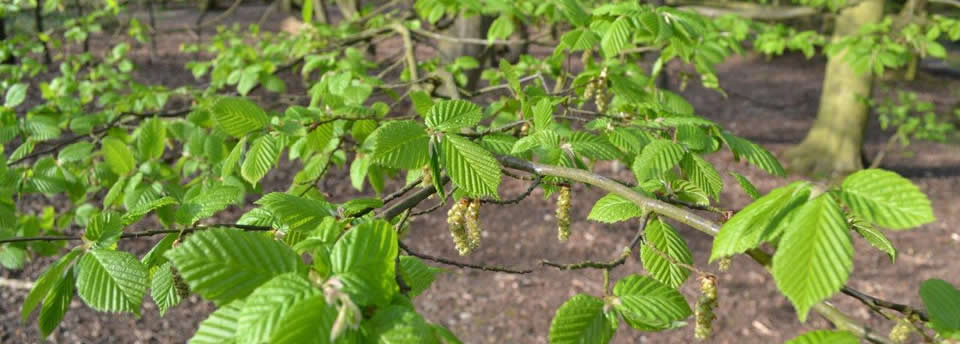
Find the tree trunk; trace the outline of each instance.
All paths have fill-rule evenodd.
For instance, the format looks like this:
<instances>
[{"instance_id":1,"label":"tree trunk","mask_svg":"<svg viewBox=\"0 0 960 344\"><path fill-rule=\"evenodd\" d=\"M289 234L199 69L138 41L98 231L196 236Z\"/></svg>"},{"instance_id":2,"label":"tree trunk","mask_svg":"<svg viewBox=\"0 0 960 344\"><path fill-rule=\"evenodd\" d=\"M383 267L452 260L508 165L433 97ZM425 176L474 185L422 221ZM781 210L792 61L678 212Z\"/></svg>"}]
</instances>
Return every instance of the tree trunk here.
<instances>
[{"instance_id":1,"label":"tree trunk","mask_svg":"<svg viewBox=\"0 0 960 344\"><path fill-rule=\"evenodd\" d=\"M7 40L5 18L2 16L0 16L0 41ZM16 64L15 58L12 54L1 60L0 64Z\"/></svg>"},{"instance_id":2,"label":"tree trunk","mask_svg":"<svg viewBox=\"0 0 960 344\"><path fill-rule=\"evenodd\" d=\"M459 38L465 38L484 39L492 21L492 17L477 15L468 16L461 12L452 25L441 33L446 35ZM444 63L451 63L461 56L473 56L483 67L488 59L487 53L493 52L485 46L477 44L470 44L446 41L438 41L437 46L437 51ZM451 98L459 98L454 79L451 74L441 70L442 85L438 88L437 93L443 96ZM482 68L465 71L468 80L464 88L468 90L474 89L482 71Z\"/></svg>"},{"instance_id":3,"label":"tree trunk","mask_svg":"<svg viewBox=\"0 0 960 344\"><path fill-rule=\"evenodd\" d=\"M828 60L818 114L815 122L802 143L788 150L785 154L785 159L792 172L817 177L831 178L844 175L863 168L861 160L861 149L865 127L868 119L869 109L862 99L871 97L873 77L870 73L858 74L843 57L846 52L841 52ZM841 11L837 17L833 39L836 40L856 33L859 28L865 24L878 22L882 18L884 0L864 0L855 6Z\"/></svg>"}]
</instances>

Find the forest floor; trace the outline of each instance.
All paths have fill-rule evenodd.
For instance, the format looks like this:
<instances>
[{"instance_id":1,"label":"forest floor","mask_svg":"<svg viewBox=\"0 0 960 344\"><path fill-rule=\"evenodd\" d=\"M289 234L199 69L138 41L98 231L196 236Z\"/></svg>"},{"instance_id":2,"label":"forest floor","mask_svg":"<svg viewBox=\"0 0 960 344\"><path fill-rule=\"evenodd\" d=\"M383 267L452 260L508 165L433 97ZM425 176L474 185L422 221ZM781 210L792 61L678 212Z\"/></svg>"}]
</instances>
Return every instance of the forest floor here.
<instances>
[{"instance_id":1,"label":"forest floor","mask_svg":"<svg viewBox=\"0 0 960 344\"><path fill-rule=\"evenodd\" d=\"M574 293L601 294L601 272L593 270L571 272L540 268L533 273L520 275L448 268L430 289L416 299L416 306L427 319L447 326L466 343L545 343L554 311ZM892 154L882 166L910 178L931 198L938 221L913 231L886 232L900 252L896 264L859 238L855 240L856 263L849 285L875 296L920 307L918 288L926 278L941 278L960 286L960 146L919 142L911 146L916 155ZM601 191L578 186L573 189L572 238L564 244L556 240L553 199L545 200L540 189L515 207L488 206L481 210L481 222L485 232L483 246L469 257L460 258L453 247L445 221L446 208L412 220L407 243L418 252L472 263L522 268L535 267L543 259L559 262L613 259L633 236L633 223L606 225L585 220L594 202L604 195ZM759 55L734 56L718 68L720 82L730 97L700 87L694 78L681 94L693 103L698 113L718 123L735 134L757 142L779 156L787 147L800 141L812 123L817 108L825 63L822 58L807 59L792 55L767 60ZM779 343L809 330L831 327L820 316L811 316L807 323L800 323L790 303L778 292L770 274L746 257L736 257L729 271L722 273L707 263L712 238L681 225L677 227L692 249L697 268L718 274L720 287L715 334L707 343ZM48 341L58 343L184 343L214 306L193 296L161 317L155 305L147 297L141 317L101 313L89 309L76 297L66 317ZM201 84L182 65L195 58L179 51L180 43L195 39L185 33L159 37L154 57L142 45L134 53L139 67L135 75L140 82L176 86ZM746 175L763 193L797 178L775 178L735 160L727 150L708 156L726 178L719 204L737 210L750 201L726 172L733 171ZM42 343L34 322L20 323L19 309L28 290L0 286L0 343ZM895 85L917 91L923 100L934 101L941 109L954 105L958 98L958 82L941 81L922 74L916 81ZM613 343L693 343L692 327L650 334L621 327ZM890 324L850 298L840 295L830 300L840 309L885 334ZM338 199L358 194L350 185L346 168L332 170L324 191ZM179 27L196 20L197 10L163 10L158 15L160 29ZM52 259L35 259L22 271L0 270L0 278L34 280ZM258 21L266 7L245 5L224 22L245 24ZM875 154L885 143L887 134L874 121L867 130L866 151ZM276 169L264 180L269 190L284 190L292 176L286 169ZM156 238L122 242L121 247L142 254L151 247ZM643 271L639 260L632 259L612 273L614 278ZM506 180L500 191L505 195L517 194L528 188L524 181ZM630 171L604 165L597 172L627 179ZM697 284L689 281L681 289L693 301L698 293ZM222 212L218 222L234 221L241 213L239 209ZM266 22L266 30L277 30L282 14L274 13ZM108 36L92 42L94 49L109 49ZM875 98L891 93L878 87ZM671 71L686 70L685 66L671 65Z\"/></svg>"}]
</instances>

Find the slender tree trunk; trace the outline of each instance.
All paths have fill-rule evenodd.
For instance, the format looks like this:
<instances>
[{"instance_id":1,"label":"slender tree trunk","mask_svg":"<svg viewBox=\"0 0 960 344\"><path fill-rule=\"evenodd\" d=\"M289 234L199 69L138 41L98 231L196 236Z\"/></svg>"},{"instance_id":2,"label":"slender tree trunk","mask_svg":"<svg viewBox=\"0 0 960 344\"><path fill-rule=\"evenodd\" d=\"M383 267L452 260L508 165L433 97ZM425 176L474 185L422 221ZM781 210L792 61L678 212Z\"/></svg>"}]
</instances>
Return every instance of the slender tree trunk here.
<instances>
[{"instance_id":1,"label":"slender tree trunk","mask_svg":"<svg viewBox=\"0 0 960 344\"><path fill-rule=\"evenodd\" d=\"M0 41L7 39L5 19L4 17L0 16ZM3 59L0 64L15 64L16 62L15 58L12 54Z\"/></svg>"},{"instance_id":2,"label":"slender tree trunk","mask_svg":"<svg viewBox=\"0 0 960 344\"><path fill-rule=\"evenodd\" d=\"M784 158L793 172L813 176L830 178L843 175L863 168L861 160L861 146L870 108L861 99L871 97L873 77L870 73L858 74L843 57L846 52L841 52L828 60L819 109L816 120L803 142L787 151ZM859 28L866 24L878 22L882 17L884 0L864 0L857 5L841 11L836 18L834 40L856 33Z\"/></svg>"},{"instance_id":3,"label":"slender tree trunk","mask_svg":"<svg viewBox=\"0 0 960 344\"><path fill-rule=\"evenodd\" d=\"M77 12L77 16L81 18L84 16L84 13L82 5L80 1L81 0L74 0L74 3L76 7ZM89 52L89 35L87 35L87 36L82 43L82 51L85 53Z\"/></svg>"},{"instance_id":4,"label":"slender tree trunk","mask_svg":"<svg viewBox=\"0 0 960 344\"><path fill-rule=\"evenodd\" d=\"M44 32L43 17L42 11L43 5L43 0L38 0L34 11L35 27L38 34ZM49 47L47 43L43 41L43 51L44 63L48 65L52 63L52 59L49 51Z\"/></svg>"},{"instance_id":5,"label":"slender tree trunk","mask_svg":"<svg viewBox=\"0 0 960 344\"><path fill-rule=\"evenodd\" d=\"M490 17L478 15L468 16L461 12L452 25L441 33L446 35L461 38L474 38L481 39L486 38L486 34L492 21ZM438 41L437 50L442 60L446 63L450 63L462 56L474 56L481 65L485 65L492 50L483 45L443 41ZM451 74L440 71L443 83L438 90L438 94L452 98L460 98L456 88L457 86ZM475 88L481 72L482 68L466 71L468 81L464 88L470 90Z\"/></svg>"}]
</instances>

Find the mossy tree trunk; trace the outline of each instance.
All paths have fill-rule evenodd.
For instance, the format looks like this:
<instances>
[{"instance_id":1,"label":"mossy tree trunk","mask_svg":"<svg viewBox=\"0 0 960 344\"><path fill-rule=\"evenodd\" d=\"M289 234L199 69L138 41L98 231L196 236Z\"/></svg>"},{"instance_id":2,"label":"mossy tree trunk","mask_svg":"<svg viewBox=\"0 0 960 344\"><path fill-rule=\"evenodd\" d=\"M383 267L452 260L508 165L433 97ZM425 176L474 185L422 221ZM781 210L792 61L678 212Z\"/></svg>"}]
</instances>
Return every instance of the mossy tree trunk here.
<instances>
[{"instance_id":1,"label":"mossy tree trunk","mask_svg":"<svg viewBox=\"0 0 960 344\"><path fill-rule=\"evenodd\" d=\"M803 142L787 151L785 155L785 160L792 172L817 177L830 178L847 174L862 168L861 150L869 109L863 99L871 96L873 77L870 73L858 74L844 58L845 52L841 52L828 60L818 114L815 122ZM884 0L864 0L857 5L841 11L835 20L834 40L856 33L862 25L877 22L882 19Z\"/></svg>"}]
</instances>

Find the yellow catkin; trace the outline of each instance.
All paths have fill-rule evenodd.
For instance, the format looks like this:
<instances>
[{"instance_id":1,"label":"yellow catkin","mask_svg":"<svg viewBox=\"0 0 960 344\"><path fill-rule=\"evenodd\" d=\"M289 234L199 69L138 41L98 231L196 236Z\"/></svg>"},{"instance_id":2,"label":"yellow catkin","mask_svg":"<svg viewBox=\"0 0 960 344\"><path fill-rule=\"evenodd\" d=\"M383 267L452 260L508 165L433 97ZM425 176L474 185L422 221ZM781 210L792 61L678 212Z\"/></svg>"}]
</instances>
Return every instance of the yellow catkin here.
<instances>
[{"instance_id":1,"label":"yellow catkin","mask_svg":"<svg viewBox=\"0 0 960 344\"><path fill-rule=\"evenodd\" d=\"M467 233L467 243L469 246L471 251L479 248L482 234L482 230L479 221L479 214L480 200L477 199L470 201L466 211L465 221Z\"/></svg>"},{"instance_id":2,"label":"yellow catkin","mask_svg":"<svg viewBox=\"0 0 960 344\"><path fill-rule=\"evenodd\" d=\"M469 202L467 199L463 199L452 206L448 212L448 216L447 220L450 232L456 248L460 255L468 255L471 251L467 234L465 222L465 213Z\"/></svg>"},{"instance_id":3,"label":"yellow catkin","mask_svg":"<svg viewBox=\"0 0 960 344\"><path fill-rule=\"evenodd\" d=\"M722 258L717 262L719 270L722 272L724 272L728 271L732 263L732 259L728 257L724 257L726 258Z\"/></svg>"},{"instance_id":4,"label":"yellow catkin","mask_svg":"<svg viewBox=\"0 0 960 344\"><path fill-rule=\"evenodd\" d=\"M569 215L571 196L571 191L570 186L561 186L561 187L558 193L556 214L558 229L558 239L561 241L567 241L570 235L570 213Z\"/></svg>"},{"instance_id":5,"label":"yellow catkin","mask_svg":"<svg viewBox=\"0 0 960 344\"><path fill-rule=\"evenodd\" d=\"M430 166L424 166L422 169L421 175L422 179L420 186L424 188L428 188L433 187L433 180L431 171L429 167Z\"/></svg>"},{"instance_id":6,"label":"yellow catkin","mask_svg":"<svg viewBox=\"0 0 960 344\"><path fill-rule=\"evenodd\" d=\"M702 340L708 339L712 333L712 323L716 316L714 311L718 304L716 277L707 275L699 278L701 290L700 296L698 298L695 309L695 338Z\"/></svg>"},{"instance_id":7,"label":"yellow catkin","mask_svg":"<svg viewBox=\"0 0 960 344\"><path fill-rule=\"evenodd\" d=\"M891 330L889 334L889 338L892 342L897 344L906 343L913 329L911 324L907 320L902 318L897 318L897 324Z\"/></svg>"}]
</instances>

